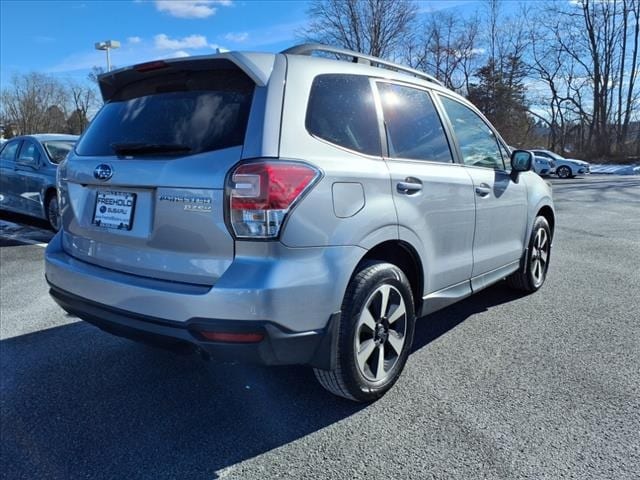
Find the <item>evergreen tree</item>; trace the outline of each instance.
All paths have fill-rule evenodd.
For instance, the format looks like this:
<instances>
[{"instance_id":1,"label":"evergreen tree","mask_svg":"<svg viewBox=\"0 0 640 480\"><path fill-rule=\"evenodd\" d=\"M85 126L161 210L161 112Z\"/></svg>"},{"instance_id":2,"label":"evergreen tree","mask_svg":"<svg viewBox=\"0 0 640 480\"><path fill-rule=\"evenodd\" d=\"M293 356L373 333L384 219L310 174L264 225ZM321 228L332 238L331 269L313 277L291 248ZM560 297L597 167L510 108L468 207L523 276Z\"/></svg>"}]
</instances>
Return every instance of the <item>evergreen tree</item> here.
<instances>
[{"instance_id":1,"label":"evergreen tree","mask_svg":"<svg viewBox=\"0 0 640 480\"><path fill-rule=\"evenodd\" d=\"M75 109L67 119L67 132L71 134L79 135L83 133L87 126L89 122L87 118L85 113L80 109Z\"/></svg>"},{"instance_id":2,"label":"evergreen tree","mask_svg":"<svg viewBox=\"0 0 640 480\"><path fill-rule=\"evenodd\" d=\"M526 91L523 81L525 77L525 65L519 57L511 55L502 62L498 63L492 59L477 71L478 83L471 84L469 88L468 99L474 103L510 144L526 144L530 132L534 125L534 121L527 113L528 107L525 97Z\"/></svg>"}]
</instances>

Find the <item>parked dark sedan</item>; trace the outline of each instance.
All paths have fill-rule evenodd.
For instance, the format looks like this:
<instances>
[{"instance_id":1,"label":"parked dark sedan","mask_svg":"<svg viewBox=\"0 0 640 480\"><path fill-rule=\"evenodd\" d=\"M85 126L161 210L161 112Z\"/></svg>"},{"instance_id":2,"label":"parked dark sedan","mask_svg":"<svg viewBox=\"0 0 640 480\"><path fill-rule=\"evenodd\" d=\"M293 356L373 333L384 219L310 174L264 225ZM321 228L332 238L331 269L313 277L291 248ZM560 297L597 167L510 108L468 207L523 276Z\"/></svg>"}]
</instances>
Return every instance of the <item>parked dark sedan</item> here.
<instances>
[{"instance_id":1,"label":"parked dark sedan","mask_svg":"<svg viewBox=\"0 0 640 480\"><path fill-rule=\"evenodd\" d=\"M74 135L46 134L39 134L16 137L3 144L0 150L0 209L28 215L44 219L48 221L52 229L57 231L59 227L58 202L56 192L56 172L57 166L73 148L79 137Z\"/></svg>"}]
</instances>

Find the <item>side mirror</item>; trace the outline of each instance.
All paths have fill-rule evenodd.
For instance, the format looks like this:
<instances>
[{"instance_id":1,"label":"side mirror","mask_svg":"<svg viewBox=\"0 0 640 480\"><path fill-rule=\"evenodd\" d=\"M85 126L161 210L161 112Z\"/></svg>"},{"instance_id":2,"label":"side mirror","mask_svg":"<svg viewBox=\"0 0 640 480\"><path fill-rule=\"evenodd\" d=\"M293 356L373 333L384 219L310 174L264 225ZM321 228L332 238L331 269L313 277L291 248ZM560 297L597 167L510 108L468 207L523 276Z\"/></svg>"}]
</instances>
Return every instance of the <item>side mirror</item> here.
<instances>
[{"instance_id":1,"label":"side mirror","mask_svg":"<svg viewBox=\"0 0 640 480\"><path fill-rule=\"evenodd\" d=\"M534 159L534 156L532 152L524 150L514 150L511 155L511 166L513 172L523 172L531 170Z\"/></svg>"}]
</instances>

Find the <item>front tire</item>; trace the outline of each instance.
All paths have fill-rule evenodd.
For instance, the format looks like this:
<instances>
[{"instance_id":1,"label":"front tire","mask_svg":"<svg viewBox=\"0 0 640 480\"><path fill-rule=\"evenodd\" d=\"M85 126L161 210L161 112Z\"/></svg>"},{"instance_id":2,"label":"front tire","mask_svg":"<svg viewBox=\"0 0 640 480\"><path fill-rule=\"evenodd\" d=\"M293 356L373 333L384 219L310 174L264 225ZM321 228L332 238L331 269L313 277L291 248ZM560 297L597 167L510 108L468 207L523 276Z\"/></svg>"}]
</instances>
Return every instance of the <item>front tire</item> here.
<instances>
[{"instance_id":1,"label":"front tire","mask_svg":"<svg viewBox=\"0 0 640 480\"><path fill-rule=\"evenodd\" d=\"M314 369L315 376L323 387L335 395L359 402L368 402L378 399L392 387L400 376L412 347L415 324L414 302L409 283L403 271L393 264L378 262L366 262L351 280L343 301L337 351L331 353L335 356L335 368L331 371Z\"/></svg>"},{"instance_id":2,"label":"front tire","mask_svg":"<svg viewBox=\"0 0 640 480\"><path fill-rule=\"evenodd\" d=\"M535 292L543 285L547 275L551 251L551 232L548 221L543 216L538 216L535 220L529 242L528 253L526 260L518 271L507 277L507 282L512 288L529 293Z\"/></svg>"},{"instance_id":3,"label":"front tire","mask_svg":"<svg viewBox=\"0 0 640 480\"><path fill-rule=\"evenodd\" d=\"M559 178L564 179L568 179L573 177L573 175L572 171L569 167L565 166L561 166L557 168L556 173Z\"/></svg>"}]
</instances>

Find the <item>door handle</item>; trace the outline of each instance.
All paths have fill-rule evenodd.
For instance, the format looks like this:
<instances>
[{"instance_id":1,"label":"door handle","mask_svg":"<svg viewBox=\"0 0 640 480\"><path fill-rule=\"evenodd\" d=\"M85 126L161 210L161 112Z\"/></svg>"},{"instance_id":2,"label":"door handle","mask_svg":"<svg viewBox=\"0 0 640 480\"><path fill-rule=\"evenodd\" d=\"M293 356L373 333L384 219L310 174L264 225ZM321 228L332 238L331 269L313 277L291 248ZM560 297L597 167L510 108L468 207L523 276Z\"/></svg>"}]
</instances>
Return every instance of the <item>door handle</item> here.
<instances>
[{"instance_id":1,"label":"door handle","mask_svg":"<svg viewBox=\"0 0 640 480\"><path fill-rule=\"evenodd\" d=\"M412 194L420 191L423 187L422 183L419 183L415 181L402 181L397 183L397 192L404 194Z\"/></svg>"},{"instance_id":2,"label":"door handle","mask_svg":"<svg viewBox=\"0 0 640 480\"><path fill-rule=\"evenodd\" d=\"M483 183L476 187L475 190L476 194L482 197L484 197L488 196L491 191L491 189L488 185Z\"/></svg>"}]
</instances>

